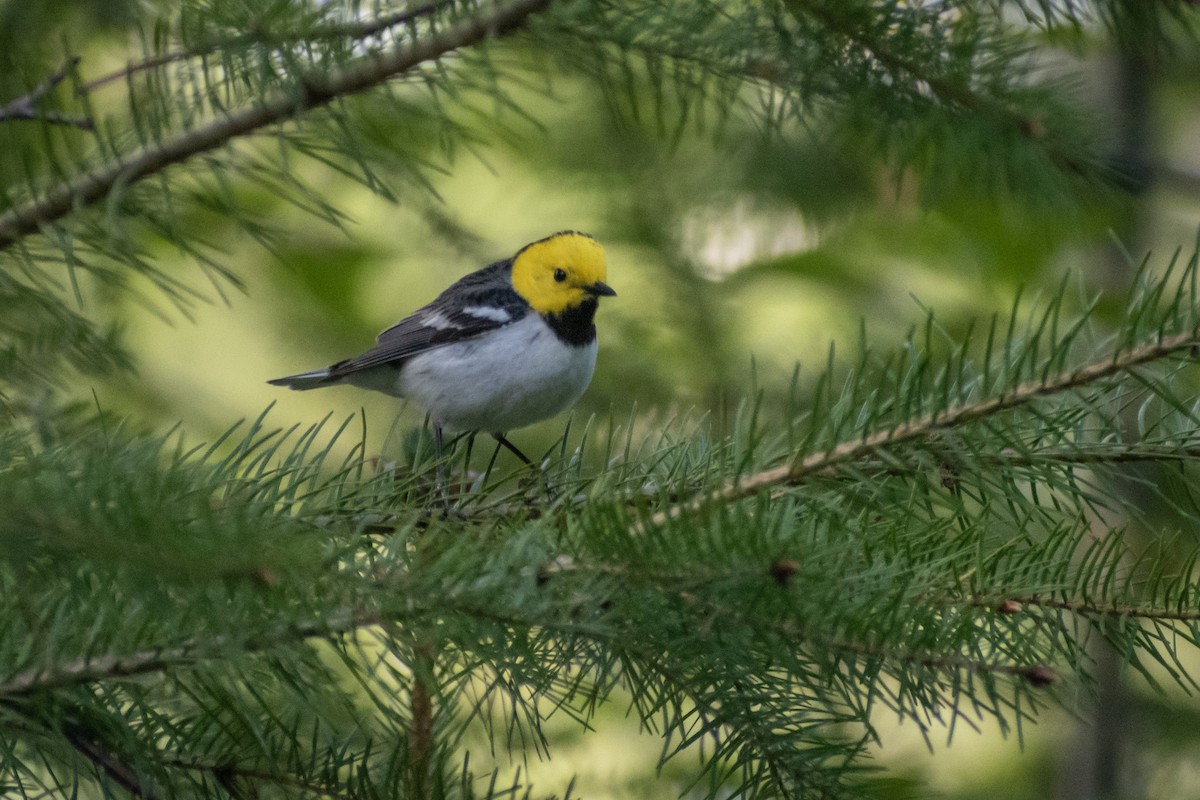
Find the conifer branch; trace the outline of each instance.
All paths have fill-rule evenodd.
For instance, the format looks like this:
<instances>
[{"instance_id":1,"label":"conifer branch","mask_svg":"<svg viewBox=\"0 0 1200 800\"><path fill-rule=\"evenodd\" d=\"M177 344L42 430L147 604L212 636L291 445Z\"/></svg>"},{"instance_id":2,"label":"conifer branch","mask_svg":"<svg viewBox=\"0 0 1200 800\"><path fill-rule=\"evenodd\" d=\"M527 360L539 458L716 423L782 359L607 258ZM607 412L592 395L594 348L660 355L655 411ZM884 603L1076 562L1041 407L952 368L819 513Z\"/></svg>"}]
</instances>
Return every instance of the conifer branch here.
<instances>
[{"instance_id":1,"label":"conifer branch","mask_svg":"<svg viewBox=\"0 0 1200 800\"><path fill-rule=\"evenodd\" d=\"M1068 466L1077 465L1081 466L1111 464L1126 464L1130 463L1180 461L1200 459L1200 446L1173 447L1166 445L1147 445L1135 443L1122 450L1070 450L1058 448L1050 448L1021 453L1003 451L996 455L982 458L984 464L1000 466L1035 466L1045 464L1054 464Z\"/></svg>"},{"instance_id":2,"label":"conifer branch","mask_svg":"<svg viewBox=\"0 0 1200 800\"><path fill-rule=\"evenodd\" d=\"M201 659L192 648L146 650L129 654L117 654L91 657L72 661L49 668L37 668L18 673L0 685L0 697L14 697L49 688L55 688L98 680L133 676L167 669L172 667L193 663ZM212 643L219 646L225 642L218 638Z\"/></svg>"},{"instance_id":3,"label":"conifer branch","mask_svg":"<svg viewBox=\"0 0 1200 800\"><path fill-rule=\"evenodd\" d=\"M79 61L79 57L72 57L65 65L42 81L39 85L25 95L15 99L0 107L0 123L11 120L31 121L35 120L89 130L95 129L93 122L85 118L74 118L50 112L38 112L35 104L48 94L68 76Z\"/></svg>"},{"instance_id":4,"label":"conifer branch","mask_svg":"<svg viewBox=\"0 0 1200 800\"><path fill-rule=\"evenodd\" d=\"M967 672L973 674L993 674L1021 678L1032 686L1040 688L1056 683L1060 680L1057 672L1045 664L1023 665L1004 662L985 662L962 657L942 656L870 647L864 644L838 640L829 643L832 648L859 656L880 658L907 664L911 664L945 672Z\"/></svg>"},{"instance_id":5,"label":"conifer branch","mask_svg":"<svg viewBox=\"0 0 1200 800\"><path fill-rule=\"evenodd\" d=\"M133 797L145 800L158 800L159 794L144 787L136 770L125 762L109 748L95 738L79 730L70 729L64 734L72 747L91 762L111 780L129 792Z\"/></svg>"},{"instance_id":6,"label":"conifer branch","mask_svg":"<svg viewBox=\"0 0 1200 800\"><path fill-rule=\"evenodd\" d=\"M433 723L434 717L433 695L428 682L434 673L436 650L432 643L425 638L428 634L419 633L414 646L414 661L412 665L412 680L409 692L411 718L409 742L409 767L410 785L415 796L426 796L432 783L434 762L433 753L435 740Z\"/></svg>"},{"instance_id":7,"label":"conifer branch","mask_svg":"<svg viewBox=\"0 0 1200 800\"><path fill-rule=\"evenodd\" d=\"M76 210L99 203L116 185L130 185L264 127L289 120L300 113L322 107L339 98L369 90L398 75L460 49L519 30L530 16L546 8L555 0L513 0L457 24L424 40L405 45L384 56L366 58L351 68L329 76L314 74L305 75L295 90L280 93L255 106L243 109L165 141L141 148L118 163L100 167L52 187L44 196L0 214L0 251L8 248L25 236L55 222Z\"/></svg>"},{"instance_id":8,"label":"conifer branch","mask_svg":"<svg viewBox=\"0 0 1200 800\"><path fill-rule=\"evenodd\" d=\"M337 800L351 800L356 796L351 793L337 791L328 785L311 783L292 774L266 771L227 763L219 764L181 758L177 756L170 756L160 760L163 765L186 771L201 772L211 775L228 790L233 788L235 779L273 784L324 798L333 798ZM229 791L231 797L239 797L234 791Z\"/></svg>"},{"instance_id":9,"label":"conifer branch","mask_svg":"<svg viewBox=\"0 0 1200 800\"><path fill-rule=\"evenodd\" d=\"M994 600L979 599L972 601L972 605L996 609L1001 614L1020 614L1025 606L1068 611L1082 616L1116 618L1142 619L1159 622L1200 622L1200 610L1171 610L1163 608L1149 608L1130 606L1102 605L1080 600L1060 600L1033 595L1026 597L1010 597L998 602Z\"/></svg>"},{"instance_id":10,"label":"conifer branch","mask_svg":"<svg viewBox=\"0 0 1200 800\"><path fill-rule=\"evenodd\" d=\"M740 719L730 706L713 697L713 693L696 686L667 663L662 653L638 653L637 657L642 664L676 687L693 705L704 722L702 727L711 730L721 727L740 731L755 747L754 754L766 765L771 781L784 797L788 795L788 786L784 776L791 772L780 760L776 751L762 735L760 729L752 724L746 724L750 720ZM740 695L745 691L735 680L733 687Z\"/></svg>"},{"instance_id":11,"label":"conifer branch","mask_svg":"<svg viewBox=\"0 0 1200 800\"><path fill-rule=\"evenodd\" d=\"M990 455L980 455L972 461L981 466L1008 468L1057 466L1066 467L1080 467L1151 462L1159 463L1200 459L1200 445L1178 446L1134 443L1117 450L1111 448L1073 449L1055 447L1018 452L1009 448ZM868 475L891 476L909 475L926 469L929 464L898 465L893 461L861 461L856 464L857 471ZM840 475L843 480L858 480L858 476ZM944 463L943 468L954 473L952 463Z\"/></svg>"},{"instance_id":12,"label":"conifer branch","mask_svg":"<svg viewBox=\"0 0 1200 800\"><path fill-rule=\"evenodd\" d=\"M369 38L390 29L433 14L451 4L453 0L442 0L370 20L325 24L301 33L286 35L275 35L262 31L247 33L228 39L197 45L187 50L165 53L134 63L83 83L79 89L85 93L95 90L114 82L128 79L138 74L175 63L209 55L228 47L255 43L277 45L283 45L306 41L339 38L360 40Z\"/></svg>"},{"instance_id":13,"label":"conifer branch","mask_svg":"<svg viewBox=\"0 0 1200 800\"><path fill-rule=\"evenodd\" d=\"M818 20L825 29L862 49L897 79L923 87L944 106L990 116L1002 121L1025 139L1038 142L1056 165L1068 172L1086 175L1094 171L1075 154L1068 152L1048 141L1048 132L1044 121L1038 117L1024 114L995 98L977 91L965 81L945 77L933 68L936 63L909 57L890 45L885 38L877 35L844 10L854 6L833 4L839 10L832 10L824 0L789 0L788 5L793 14L807 14Z\"/></svg>"},{"instance_id":14,"label":"conifer branch","mask_svg":"<svg viewBox=\"0 0 1200 800\"><path fill-rule=\"evenodd\" d=\"M216 636L204 643L149 649L129 654L102 655L79 659L52 667L31 669L17 674L0 685L0 697L16 697L47 689L152 673L222 657L231 652L242 654L264 651L283 643L313 638L325 638L346 634L358 629L380 624L384 617L380 612L356 610L338 613L317 624L291 626L275 636L257 636L245 642L237 642L227 636Z\"/></svg>"},{"instance_id":15,"label":"conifer branch","mask_svg":"<svg viewBox=\"0 0 1200 800\"><path fill-rule=\"evenodd\" d=\"M984 111L1009 120L1021 130L1027 133L1035 129L1029 121L990 98L976 92L964 82L950 80L934 72L929 64L906 57L897 52L881 38L870 33L865 25L857 24L859 20L852 18L843 10L854 6L841 6L841 13L833 11L821 0L790 0L789 4L794 14L805 13L819 20L823 27L866 51L880 64L892 73L928 87L929 91L944 104L975 111Z\"/></svg>"},{"instance_id":16,"label":"conifer branch","mask_svg":"<svg viewBox=\"0 0 1200 800\"><path fill-rule=\"evenodd\" d=\"M174 668L190 666L204 661L263 652L284 644L319 638L327 639L348 634L360 629L383 624L400 616L381 609L347 609L332 614L319 623L288 626L276 633L258 634L245 640L237 640L225 635L216 636L204 642L179 646L148 649L133 653L94 656L75 660L51 667L37 668L18 673L0 684L0 698L20 697L43 690L160 672ZM480 620L509 625L531 625L530 620L474 605L457 605L448 608ZM584 629L579 626L556 626L551 623L541 623L544 628L576 633Z\"/></svg>"},{"instance_id":17,"label":"conifer branch","mask_svg":"<svg viewBox=\"0 0 1200 800\"><path fill-rule=\"evenodd\" d=\"M782 486L795 486L816 475L832 473L840 466L869 456L873 453L929 436L940 430L950 429L1022 407L1036 400L1076 389L1200 345L1200 331L1194 330L1161 338L1156 341L1047 379L1023 384L1008 392L977 402L954 406L851 441L843 442L824 452L811 454L795 462L764 470L742 479L736 479L723 488L675 505L652 516L649 524L658 525L685 514L699 511L711 503L726 503L753 496L764 490ZM643 530L640 524L634 531Z\"/></svg>"}]
</instances>

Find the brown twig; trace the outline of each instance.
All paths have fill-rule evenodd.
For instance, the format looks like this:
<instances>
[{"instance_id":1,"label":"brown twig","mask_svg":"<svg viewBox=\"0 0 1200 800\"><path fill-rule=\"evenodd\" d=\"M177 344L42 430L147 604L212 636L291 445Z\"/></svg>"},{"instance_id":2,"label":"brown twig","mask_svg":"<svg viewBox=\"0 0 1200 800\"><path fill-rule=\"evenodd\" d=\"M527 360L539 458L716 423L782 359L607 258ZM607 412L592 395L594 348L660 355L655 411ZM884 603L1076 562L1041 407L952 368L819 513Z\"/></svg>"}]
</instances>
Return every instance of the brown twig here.
<instances>
[{"instance_id":1,"label":"brown twig","mask_svg":"<svg viewBox=\"0 0 1200 800\"><path fill-rule=\"evenodd\" d=\"M290 626L274 636L257 636L251 641L239 642L227 636L217 636L203 643L144 650L140 652L89 657L48 668L35 668L17 674L0 684L0 697L17 697L46 689L163 671L170 668L190 665L208 659L220 658L232 650L241 653L260 652L282 642L346 634L358 629L378 624L384 619L378 611L349 610L310 625Z\"/></svg>"},{"instance_id":2,"label":"brown twig","mask_svg":"<svg viewBox=\"0 0 1200 800\"><path fill-rule=\"evenodd\" d=\"M1164 622L1200 622L1200 610L1173 610L1124 606L1103 606L1078 600L1061 600L1035 596L1025 597L1007 597L1001 601L977 599L970 602L973 606L997 608L1006 614L1018 614L1026 606L1068 611L1084 616L1139 619Z\"/></svg>"},{"instance_id":3,"label":"brown twig","mask_svg":"<svg viewBox=\"0 0 1200 800\"><path fill-rule=\"evenodd\" d=\"M174 756L168 756L161 759L161 764L182 770L207 773L211 775L227 789L232 797L242 796L235 793L237 779L269 783L324 798L334 798L338 800L351 800L352 794L348 792L340 792L327 785L319 785L304 780L293 775L246 767L230 763L211 763ZM256 796L253 792L249 796Z\"/></svg>"},{"instance_id":4,"label":"brown twig","mask_svg":"<svg viewBox=\"0 0 1200 800\"><path fill-rule=\"evenodd\" d=\"M101 772L136 798L147 800L156 800L160 795L144 786L136 770L95 737L79 730L69 730L64 734L72 747L95 765Z\"/></svg>"},{"instance_id":5,"label":"brown twig","mask_svg":"<svg viewBox=\"0 0 1200 800\"><path fill-rule=\"evenodd\" d=\"M861 643L836 640L825 643L833 649L858 656L875 657L897 662L917 665L944 672L966 672L972 674L995 674L1021 678L1038 688L1058 682L1059 676L1051 667L1041 664L1025 665L1003 662L986 662L958 656L948 656L892 650L869 646Z\"/></svg>"},{"instance_id":6,"label":"brown twig","mask_svg":"<svg viewBox=\"0 0 1200 800\"><path fill-rule=\"evenodd\" d=\"M84 118L74 118L52 112L41 112L36 109L36 103L47 95L67 77L79 62L80 57L71 57L64 66L46 78L36 87L25 95L11 101L0 108L0 122L9 121L37 121L79 128L85 130L94 130L94 125L91 120Z\"/></svg>"},{"instance_id":7,"label":"brown twig","mask_svg":"<svg viewBox=\"0 0 1200 800\"><path fill-rule=\"evenodd\" d=\"M253 107L237 111L173 138L144 147L113 164L98 168L52 187L38 198L0 215L0 250L79 209L99 202L117 185L128 186L169 167L222 146L239 137L329 103L338 98L367 91L400 74L459 49L513 32L521 27L530 16L548 7L554 0L514 0L456 24L445 31L397 49L386 55L364 58L350 68L331 75L307 75L293 91L282 92Z\"/></svg>"},{"instance_id":8,"label":"brown twig","mask_svg":"<svg viewBox=\"0 0 1200 800\"><path fill-rule=\"evenodd\" d=\"M756 495L760 491L780 486L795 485L814 475L831 472L836 467L868 457L875 452L926 437L940 430L949 429L1021 407L1039 399L1075 389L1184 350L1188 350L1200 343L1200 331L1189 331L1120 353L1111 358L1035 382L1027 383L1001 395L977 402L955 406L851 441L841 443L826 451L809 455L795 462L765 470L732 482L720 489L678 504L657 513L650 520L650 525L657 525L702 509L710 503L735 501Z\"/></svg>"},{"instance_id":9,"label":"brown twig","mask_svg":"<svg viewBox=\"0 0 1200 800\"><path fill-rule=\"evenodd\" d=\"M433 696L429 684L435 666L436 650L430 641L419 638L414 644L410 694L409 767L410 789L415 797L427 796L433 784L434 714ZM418 638L429 634L419 633Z\"/></svg>"},{"instance_id":10,"label":"brown twig","mask_svg":"<svg viewBox=\"0 0 1200 800\"><path fill-rule=\"evenodd\" d=\"M1102 449L1051 447L1019 452L1010 448L994 454L979 455L971 459L971 465L998 467L1005 469L1028 467L1082 467L1153 462L1193 461L1200 458L1200 445L1182 447L1166 445L1144 445L1134 444L1120 450ZM929 470L929 463L898 464L893 460L857 461L854 475L843 473L832 467L824 473L831 477L844 480L853 480L862 474L873 476L908 476ZM960 468L947 462L941 465L943 470L952 470L956 479Z\"/></svg>"}]
</instances>

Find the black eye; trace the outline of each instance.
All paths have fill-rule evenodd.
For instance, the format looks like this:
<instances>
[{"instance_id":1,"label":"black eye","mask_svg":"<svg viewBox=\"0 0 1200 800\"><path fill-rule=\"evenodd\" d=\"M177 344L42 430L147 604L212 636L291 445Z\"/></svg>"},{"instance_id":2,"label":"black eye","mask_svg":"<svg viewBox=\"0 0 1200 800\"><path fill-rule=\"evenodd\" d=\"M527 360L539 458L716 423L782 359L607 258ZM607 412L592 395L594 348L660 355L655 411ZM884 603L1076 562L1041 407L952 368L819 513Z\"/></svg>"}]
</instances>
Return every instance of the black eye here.
<instances>
[{"instance_id":1,"label":"black eye","mask_svg":"<svg viewBox=\"0 0 1200 800\"><path fill-rule=\"evenodd\" d=\"M565 270L561 268L556 268L554 272L554 278L556 282L563 282L567 279L567 274Z\"/></svg>"}]
</instances>

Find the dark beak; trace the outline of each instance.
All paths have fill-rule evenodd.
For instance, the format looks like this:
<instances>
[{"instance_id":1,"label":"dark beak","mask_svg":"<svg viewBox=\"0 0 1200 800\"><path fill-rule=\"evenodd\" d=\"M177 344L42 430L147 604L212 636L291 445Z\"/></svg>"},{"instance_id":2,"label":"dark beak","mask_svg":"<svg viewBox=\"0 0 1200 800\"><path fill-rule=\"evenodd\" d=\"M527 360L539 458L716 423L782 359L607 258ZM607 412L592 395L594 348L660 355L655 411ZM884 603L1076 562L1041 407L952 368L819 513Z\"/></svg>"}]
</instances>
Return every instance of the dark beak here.
<instances>
[{"instance_id":1,"label":"dark beak","mask_svg":"<svg viewBox=\"0 0 1200 800\"><path fill-rule=\"evenodd\" d=\"M617 293L610 287L602 281L597 281L589 287L587 287L587 291L596 296L616 296Z\"/></svg>"}]
</instances>

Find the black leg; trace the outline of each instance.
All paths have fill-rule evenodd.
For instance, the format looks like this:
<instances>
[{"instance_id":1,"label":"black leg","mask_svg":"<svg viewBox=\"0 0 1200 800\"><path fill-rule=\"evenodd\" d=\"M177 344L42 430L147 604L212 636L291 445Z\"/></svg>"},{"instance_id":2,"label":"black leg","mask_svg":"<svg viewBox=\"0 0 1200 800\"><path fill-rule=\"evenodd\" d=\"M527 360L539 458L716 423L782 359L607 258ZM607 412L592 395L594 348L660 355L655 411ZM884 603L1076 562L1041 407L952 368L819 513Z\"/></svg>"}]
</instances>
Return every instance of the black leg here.
<instances>
[{"instance_id":1,"label":"black leg","mask_svg":"<svg viewBox=\"0 0 1200 800\"><path fill-rule=\"evenodd\" d=\"M434 422L436 468L438 492L441 494L445 513L449 513L450 504L446 473L443 457L443 429L440 423Z\"/></svg>"},{"instance_id":2,"label":"black leg","mask_svg":"<svg viewBox=\"0 0 1200 800\"><path fill-rule=\"evenodd\" d=\"M502 445L514 454L525 464L529 466L533 466L533 462L529 458L507 439L503 433L493 433L492 435L500 445Z\"/></svg>"},{"instance_id":3,"label":"black leg","mask_svg":"<svg viewBox=\"0 0 1200 800\"><path fill-rule=\"evenodd\" d=\"M542 479L541 481L547 497L551 502L554 500L554 493L550 485L549 478L541 469L539 465L538 466L506 438L503 433L493 433L492 435L498 443L506 448L519 458L524 464L537 470Z\"/></svg>"}]
</instances>

